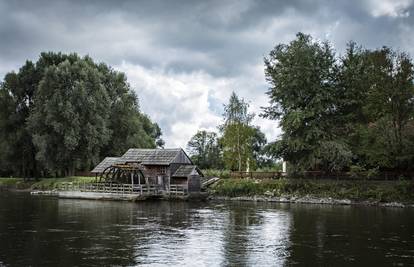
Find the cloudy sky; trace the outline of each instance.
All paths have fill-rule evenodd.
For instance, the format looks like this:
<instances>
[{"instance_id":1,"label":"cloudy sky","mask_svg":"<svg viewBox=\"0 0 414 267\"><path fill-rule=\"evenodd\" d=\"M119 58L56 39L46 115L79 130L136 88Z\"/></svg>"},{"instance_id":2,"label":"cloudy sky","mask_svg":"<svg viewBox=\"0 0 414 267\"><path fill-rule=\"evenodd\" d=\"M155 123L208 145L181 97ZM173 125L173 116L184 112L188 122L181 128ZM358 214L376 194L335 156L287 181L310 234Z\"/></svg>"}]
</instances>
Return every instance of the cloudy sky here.
<instances>
[{"instance_id":1,"label":"cloudy sky","mask_svg":"<svg viewBox=\"0 0 414 267\"><path fill-rule=\"evenodd\" d=\"M375 48L387 45L414 55L414 0L321 1L315 0L302 1L250 0L186 1L114 1L12 1L0 0L0 78L8 71L19 69L26 59L36 60L42 51L78 52L81 56L88 54L97 61L102 61L127 74L129 82L140 98L141 109L162 127L167 147L185 147L188 140L199 129L215 130L221 119L224 105L227 101L232 90L248 101L252 112L259 114L262 106L267 106L267 86L264 76L263 59L276 44L290 42L298 31L307 33L321 40L329 39L337 52L342 54L347 41L353 40L367 48ZM274 140L280 132L277 122L256 117L254 123L264 131L269 140Z\"/></svg>"}]
</instances>

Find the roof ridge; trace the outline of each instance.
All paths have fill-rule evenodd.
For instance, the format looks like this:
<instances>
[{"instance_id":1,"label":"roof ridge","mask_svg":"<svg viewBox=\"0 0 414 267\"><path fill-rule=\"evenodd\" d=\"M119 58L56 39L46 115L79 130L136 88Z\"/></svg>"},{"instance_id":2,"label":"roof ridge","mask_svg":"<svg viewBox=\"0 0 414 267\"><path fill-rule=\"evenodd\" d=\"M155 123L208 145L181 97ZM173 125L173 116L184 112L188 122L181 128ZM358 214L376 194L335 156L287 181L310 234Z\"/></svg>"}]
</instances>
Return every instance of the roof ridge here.
<instances>
[{"instance_id":1,"label":"roof ridge","mask_svg":"<svg viewBox=\"0 0 414 267\"><path fill-rule=\"evenodd\" d=\"M182 148L129 148L128 150L134 149L135 150L143 150L158 151L166 151L170 150L168 151L177 150L182 150Z\"/></svg>"}]
</instances>

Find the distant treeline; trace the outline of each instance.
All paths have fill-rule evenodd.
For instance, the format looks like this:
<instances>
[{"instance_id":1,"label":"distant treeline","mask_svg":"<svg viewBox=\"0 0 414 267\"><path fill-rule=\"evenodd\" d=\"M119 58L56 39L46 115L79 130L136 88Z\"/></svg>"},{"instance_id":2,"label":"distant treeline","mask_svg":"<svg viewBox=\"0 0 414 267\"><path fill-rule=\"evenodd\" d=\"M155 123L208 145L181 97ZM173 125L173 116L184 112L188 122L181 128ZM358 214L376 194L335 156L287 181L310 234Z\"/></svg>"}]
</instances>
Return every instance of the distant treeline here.
<instances>
[{"instance_id":1,"label":"distant treeline","mask_svg":"<svg viewBox=\"0 0 414 267\"><path fill-rule=\"evenodd\" d=\"M275 169L275 160L282 158L288 162L290 172L312 171L366 173L368 177L384 171L402 173L414 170L414 73L413 62L407 53L394 50L388 47L371 50L350 42L344 55L338 56L328 41L316 41L310 36L298 32L296 39L287 44L278 44L264 60L266 78L270 85L268 92L269 106L264 108L261 116L275 121L275 127L281 127L283 133L277 140L268 144L259 127L252 125L253 114L248 112L248 102L233 93L224 108L223 123L218 126L218 132L199 131L188 143L188 149L193 160L201 168L224 169L242 171L262 168ZM104 64L98 64L88 57L82 58L75 54L42 53L37 63L27 61L17 73L8 73L0 85L0 175L31 176L58 176L71 175L77 170L88 170L104 156L122 154L128 147L155 147L163 145L160 128L139 110L137 97L130 88L124 74L116 71Z\"/></svg>"},{"instance_id":2,"label":"distant treeline","mask_svg":"<svg viewBox=\"0 0 414 267\"><path fill-rule=\"evenodd\" d=\"M160 128L139 110L138 99L127 82L125 75L104 64L97 64L89 57L80 57L76 54L42 53L36 63L28 61L16 72L11 72L6 75L0 85L0 175L29 177L42 176L65 176L72 175L78 170L90 170L102 157L110 155L120 155L131 147L146 147L151 148L163 145Z\"/></svg>"},{"instance_id":3,"label":"distant treeline","mask_svg":"<svg viewBox=\"0 0 414 267\"><path fill-rule=\"evenodd\" d=\"M291 170L319 170L331 172L344 171L358 172L369 171L373 173L381 171L408 171L414 169L414 92L413 79L414 73L412 60L407 53L395 51L387 47L371 50L362 48L353 42L349 43L345 54L339 57L328 42L314 41L311 36L299 33L293 41L288 44L278 44L265 59L265 69L266 77L271 86L268 91L270 106L264 110L263 116L270 119L278 120L283 132L279 139L268 147L272 155L283 158L290 163Z\"/></svg>"}]
</instances>

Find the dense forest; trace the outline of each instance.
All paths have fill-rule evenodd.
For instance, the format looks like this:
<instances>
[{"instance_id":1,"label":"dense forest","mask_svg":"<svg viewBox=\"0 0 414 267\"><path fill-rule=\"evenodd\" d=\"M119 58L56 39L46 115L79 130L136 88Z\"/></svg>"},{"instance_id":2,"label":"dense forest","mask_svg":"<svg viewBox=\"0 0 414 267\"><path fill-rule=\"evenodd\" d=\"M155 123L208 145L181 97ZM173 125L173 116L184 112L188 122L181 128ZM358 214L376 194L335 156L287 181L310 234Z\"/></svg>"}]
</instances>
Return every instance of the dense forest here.
<instances>
[{"instance_id":1,"label":"dense forest","mask_svg":"<svg viewBox=\"0 0 414 267\"><path fill-rule=\"evenodd\" d=\"M23 177L67 176L72 175L77 171L89 170L106 155L118 156L131 147L152 148L163 145L160 128L140 111L136 94L132 91L124 74L116 71L103 63L97 64L89 57L80 57L76 54L42 53L36 62L27 61L18 71L7 73L0 85L0 165L1 175L11 175Z\"/></svg>"}]
</instances>

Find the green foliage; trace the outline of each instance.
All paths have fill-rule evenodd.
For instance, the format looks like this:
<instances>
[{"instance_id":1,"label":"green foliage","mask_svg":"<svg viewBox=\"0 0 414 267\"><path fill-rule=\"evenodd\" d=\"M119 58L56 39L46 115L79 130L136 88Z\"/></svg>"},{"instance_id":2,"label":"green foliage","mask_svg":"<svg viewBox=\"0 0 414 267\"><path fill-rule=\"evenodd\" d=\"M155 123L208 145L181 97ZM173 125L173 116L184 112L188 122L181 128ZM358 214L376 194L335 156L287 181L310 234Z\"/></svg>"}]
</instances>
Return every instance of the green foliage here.
<instances>
[{"instance_id":1,"label":"green foliage","mask_svg":"<svg viewBox=\"0 0 414 267\"><path fill-rule=\"evenodd\" d=\"M253 119L253 115L248 112L248 103L241 99L233 92L227 105L225 105L225 111L223 115L224 119L224 124L219 127L222 133L221 143L223 148L223 154L224 164L227 169L240 171L250 169L248 168L255 169L256 163L253 152L253 145L255 136L257 140L257 131L255 127L250 126L251 120Z\"/></svg>"},{"instance_id":2,"label":"green foliage","mask_svg":"<svg viewBox=\"0 0 414 267\"><path fill-rule=\"evenodd\" d=\"M351 164L353 155L348 146L339 142L331 141L325 141L321 142L321 146L316 151L320 154L316 157L319 162L315 163L320 166L324 169L326 169L332 172L340 171Z\"/></svg>"},{"instance_id":3,"label":"green foliage","mask_svg":"<svg viewBox=\"0 0 414 267\"><path fill-rule=\"evenodd\" d=\"M253 132L252 141L252 148L253 158L257 169L269 168L270 169L274 168L275 164L275 160L270 156L266 153L267 140L265 134L261 131L259 127L252 127Z\"/></svg>"},{"instance_id":4,"label":"green foliage","mask_svg":"<svg viewBox=\"0 0 414 267\"><path fill-rule=\"evenodd\" d=\"M335 110L335 76L337 72L334 54L329 44L316 42L308 35L299 33L296 40L287 45L281 44L276 46L270 53L269 57L265 58L266 76L271 85L268 92L271 106L265 109L263 116L272 119L280 119L280 125L283 131L282 138L274 144L274 149L277 155L287 160L298 168L305 169L316 169L326 161L330 161L323 152L320 147L329 145L338 148L335 153L347 152L344 144L335 144L334 133L330 130L333 126L334 122L332 115ZM336 158L347 158L347 155L335 155Z\"/></svg>"},{"instance_id":5,"label":"green foliage","mask_svg":"<svg viewBox=\"0 0 414 267\"><path fill-rule=\"evenodd\" d=\"M413 84L414 70L411 58L406 53L398 53L386 47L375 50L364 50L351 41L345 55L341 57L336 56L327 42L316 42L308 35L299 33L296 39L288 44L277 45L265 59L266 77L271 86L268 92L270 99L270 106L265 109L262 116L272 119L279 119L283 132L281 137L266 150L275 157L283 157L298 171L303 170L346 171L353 165L358 165L369 170L412 170L414 159L414 88ZM375 171L370 176L375 175Z\"/></svg>"},{"instance_id":6,"label":"green foliage","mask_svg":"<svg viewBox=\"0 0 414 267\"><path fill-rule=\"evenodd\" d=\"M24 176L28 176L33 175L39 167L35 159L35 150L30 132L24 126L28 117L33 104L33 99L36 86L40 79L39 74L35 66L32 62L28 61L20 69L18 73L13 72L6 74L4 80L0 85L0 148L2 152L0 156L0 169L2 173L9 175L14 173Z\"/></svg>"},{"instance_id":7,"label":"green foliage","mask_svg":"<svg viewBox=\"0 0 414 267\"><path fill-rule=\"evenodd\" d=\"M106 155L119 156L131 147L146 147L151 148L163 145L160 128L145 115L140 112L137 97L128 84L125 75L114 70L104 64L97 64L89 57L80 58L77 54L43 53L35 64L29 61L16 73L8 73L0 87L0 142L0 148L3 152L0 157L0 167L3 174L28 177L49 175L58 176L72 175L77 170L89 170Z\"/></svg>"},{"instance_id":8,"label":"green foliage","mask_svg":"<svg viewBox=\"0 0 414 267\"><path fill-rule=\"evenodd\" d=\"M79 60L72 63L65 61L56 66L51 66L47 68L35 94L35 105L28 119L28 127L32 134L34 144L38 151L36 157L46 168L50 172L58 172L57 176L73 174L76 169L86 169L99 160L100 147L108 142L111 133L107 124L109 113L107 107L109 103L109 97L107 91L101 84L98 70L87 60Z\"/></svg>"},{"instance_id":9,"label":"green foliage","mask_svg":"<svg viewBox=\"0 0 414 267\"><path fill-rule=\"evenodd\" d=\"M223 169L222 151L217 134L213 132L208 132L203 130L197 132L190 140L187 145L187 149L193 162L201 169Z\"/></svg>"},{"instance_id":10,"label":"green foliage","mask_svg":"<svg viewBox=\"0 0 414 267\"><path fill-rule=\"evenodd\" d=\"M229 170L217 169L203 169L202 171L205 177L216 177L224 179L226 179L230 177L230 172Z\"/></svg>"},{"instance_id":11,"label":"green foliage","mask_svg":"<svg viewBox=\"0 0 414 267\"><path fill-rule=\"evenodd\" d=\"M256 171L267 172L271 172L282 171L283 167L283 163L281 161L273 162L272 160L272 163L268 165L266 165L257 169L256 170Z\"/></svg>"},{"instance_id":12,"label":"green foliage","mask_svg":"<svg viewBox=\"0 0 414 267\"><path fill-rule=\"evenodd\" d=\"M355 179L360 177L364 177L365 175L366 169L364 167L357 165L351 165L349 169L349 173L351 178L355 178Z\"/></svg>"},{"instance_id":13,"label":"green foliage","mask_svg":"<svg viewBox=\"0 0 414 267\"><path fill-rule=\"evenodd\" d=\"M271 168L274 164L274 160L267 154L265 149L267 142L265 135L258 127L251 125L251 121L255 115L248 113L248 103L241 99L233 92L227 105L225 105L224 122L219 128L221 134L220 138L216 133L202 130L198 131L190 140L187 145L187 149L193 162L203 169L223 169L224 166L227 170L254 170L257 168Z\"/></svg>"},{"instance_id":14,"label":"green foliage","mask_svg":"<svg viewBox=\"0 0 414 267\"><path fill-rule=\"evenodd\" d=\"M78 184L89 183L95 182L95 177L70 176L72 177L54 178L46 178L42 179L39 181L32 184L30 188L33 190L50 190L57 189L68 183Z\"/></svg>"},{"instance_id":15,"label":"green foliage","mask_svg":"<svg viewBox=\"0 0 414 267\"><path fill-rule=\"evenodd\" d=\"M15 185L20 182L23 182L23 179L21 178L0 178L0 185L3 186L8 186Z\"/></svg>"},{"instance_id":16,"label":"green foliage","mask_svg":"<svg viewBox=\"0 0 414 267\"><path fill-rule=\"evenodd\" d=\"M212 189L212 193L221 196L233 197L246 196L264 196L266 192L276 196L294 196L299 197L303 196L322 197L330 197L340 199L349 199L357 201L366 201L364 200L383 202L390 202L394 201L405 202L414 202L414 185L412 181L375 182L371 181L367 182L363 181L342 181L320 180L285 179L273 180L261 180L261 181L250 179L224 179L215 184Z\"/></svg>"},{"instance_id":17,"label":"green foliage","mask_svg":"<svg viewBox=\"0 0 414 267\"><path fill-rule=\"evenodd\" d=\"M343 99L343 103L349 102L354 104L346 106L342 104L340 109L344 124L347 125L347 130L343 133L349 136L347 143L351 146L356 158L369 168L379 167L383 169L410 169L414 159L412 121L414 113L414 92L413 79L414 73L412 61L405 53L397 53L386 47L372 51L359 49L354 49L355 45L351 44L348 50L348 54L342 60L343 64L339 78L341 87L348 93ZM353 82L348 81L351 75L355 77ZM358 92L354 89L358 87Z\"/></svg>"},{"instance_id":18,"label":"green foliage","mask_svg":"<svg viewBox=\"0 0 414 267\"><path fill-rule=\"evenodd\" d=\"M56 189L67 183L90 183L95 181L95 177L70 176L72 177L54 178L41 178L37 181L26 181L22 178L0 178L0 187L4 187L16 189L44 190L51 190Z\"/></svg>"}]
</instances>

